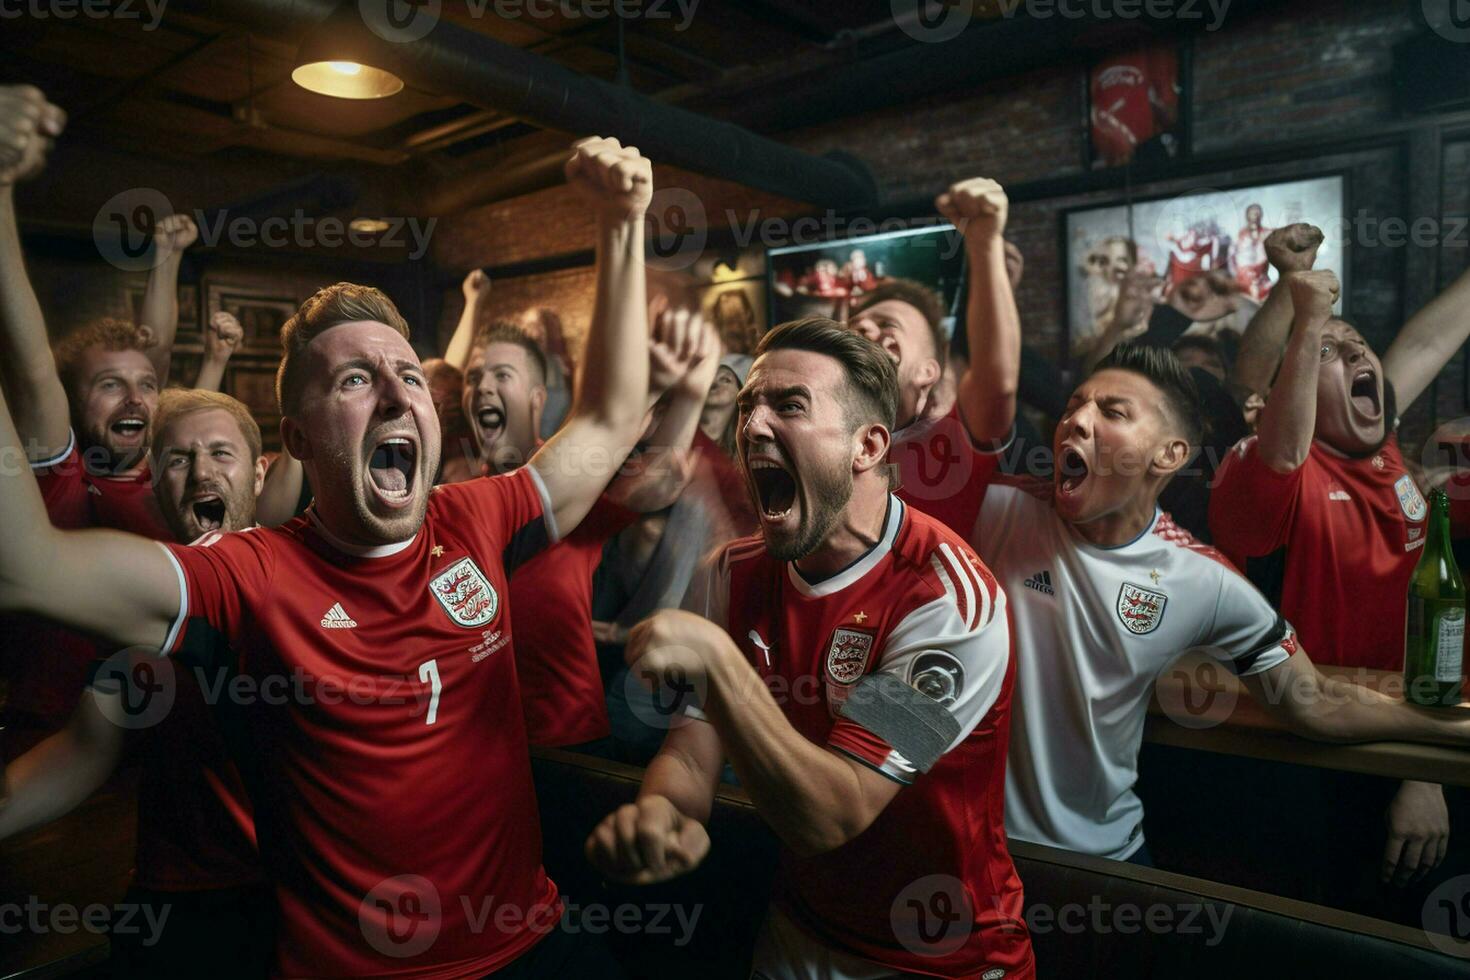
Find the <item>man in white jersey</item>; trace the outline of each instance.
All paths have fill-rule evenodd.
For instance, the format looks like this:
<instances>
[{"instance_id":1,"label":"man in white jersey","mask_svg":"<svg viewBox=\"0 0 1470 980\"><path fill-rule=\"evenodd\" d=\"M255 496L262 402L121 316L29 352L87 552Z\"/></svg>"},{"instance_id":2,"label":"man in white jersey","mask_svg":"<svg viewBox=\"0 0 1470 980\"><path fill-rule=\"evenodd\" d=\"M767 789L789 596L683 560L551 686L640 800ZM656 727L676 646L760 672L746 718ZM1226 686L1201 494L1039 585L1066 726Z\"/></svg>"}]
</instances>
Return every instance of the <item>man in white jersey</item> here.
<instances>
[{"instance_id":1,"label":"man in white jersey","mask_svg":"<svg viewBox=\"0 0 1470 980\"><path fill-rule=\"evenodd\" d=\"M1288 623L1218 553L1198 543L1157 508L1158 494L1190 460L1200 435L1198 396L1188 373L1167 349L1120 345L1074 392L1055 434L1056 474L1052 482L1024 484L978 466L966 491L982 497L974 545L1010 599L1018 671L1006 789L1006 826L1011 837L1117 859L1148 859L1142 835L1142 803L1132 791L1148 702L1155 679L1184 651L1203 648L1239 677L1270 712L1301 736L1330 741L1389 739L1470 743L1470 719L1420 709L1322 677L1309 662ZM1005 437L1003 431L971 433L979 441Z\"/></svg>"}]
</instances>

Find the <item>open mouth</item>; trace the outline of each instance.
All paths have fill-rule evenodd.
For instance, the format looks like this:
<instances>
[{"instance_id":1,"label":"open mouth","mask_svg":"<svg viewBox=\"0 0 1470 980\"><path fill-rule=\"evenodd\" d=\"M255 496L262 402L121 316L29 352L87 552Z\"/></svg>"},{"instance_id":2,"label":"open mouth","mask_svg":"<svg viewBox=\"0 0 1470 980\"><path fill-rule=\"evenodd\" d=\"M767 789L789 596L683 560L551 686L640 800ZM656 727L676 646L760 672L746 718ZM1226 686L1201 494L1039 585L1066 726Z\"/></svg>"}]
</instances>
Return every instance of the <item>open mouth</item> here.
<instances>
[{"instance_id":1,"label":"open mouth","mask_svg":"<svg viewBox=\"0 0 1470 980\"><path fill-rule=\"evenodd\" d=\"M134 417L125 417L117 420L110 425L110 431L116 435L130 438L141 437L146 429L147 423L145 419Z\"/></svg>"},{"instance_id":2,"label":"open mouth","mask_svg":"<svg viewBox=\"0 0 1470 980\"><path fill-rule=\"evenodd\" d=\"M222 529L226 513L226 506L224 500L215 494L208 494L195 498L190 505L190 509L199 528L204 532Z\"/></svg>"},{"instance_id":3,"label":"open mouth","mask_svg":"<svg viewBox=\"0 0 1470 980\"><path fill-rule=\"evenodd\" d=\"M410 439L403 437L391 437L376 445L369 462L369 471L372 482L381 497L391 504L399 504L407 501L412 494L416 467L417 448Z\"/></svg>"},{"instance_id":4,"label":"open mouth","mask_svg":"<svg viewBox=\"0 0 1470 980\"><path fill-rule=\"evenodd\" d=\"M1376 374L1369 368L1362 368L1355 374L1350 390L1351 402L1358 412L1369 417L1377 417L1382 411Z\"/></svg>"},{"instance_id":5,"label":"open mouth","mask_svg":"<svg viewBox=\"0 0 1470 980\"><path fill-rule=\"evenodd\" d=\"M475 417L484 441L488 442L492 441L500 435L505 425L505 415L501 408L491 405L487 405L479 408L476 413Z\"/></svg>"},{"instance_id":6,"label":"open mouth","mask_svg":"<svg viewBox=\"0 0 1470 980\"><path fill-rule=\"evenodd\" d=\"M797 486L794 476L778 462L768 459L753 459L748 462L752 482L755 488L763 518L772 523L783 521L790 515L795 505Z\"/></svg>"},{"instance_id":7,"label":"open mouth","mask_svg":"<svg viewBox=\"0 0 1470 980\"><path fill-rule=\"evenodd\" d=\"M1077 492L1089 475L1089 468L1085 459L1079 451L1071 447L1063 447L1057 475L1061 492L1069 495Z\"/></svg>"}]
</instances>

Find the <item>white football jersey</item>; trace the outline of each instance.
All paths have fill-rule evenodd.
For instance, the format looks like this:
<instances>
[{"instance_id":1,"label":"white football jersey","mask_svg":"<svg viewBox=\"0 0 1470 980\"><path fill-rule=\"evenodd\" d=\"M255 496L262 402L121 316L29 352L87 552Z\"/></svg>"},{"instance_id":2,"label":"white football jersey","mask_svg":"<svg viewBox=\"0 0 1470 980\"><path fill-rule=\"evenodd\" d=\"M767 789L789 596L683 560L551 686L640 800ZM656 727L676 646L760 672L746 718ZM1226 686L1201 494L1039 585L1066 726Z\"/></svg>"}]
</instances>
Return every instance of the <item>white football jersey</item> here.
<instances>
[{"instance_id":1,"label":"white football jersey","mask_svg":"<svg viewBox=\"0 0 1470 980\"><path fill-rule=\"evenodd\" d=\"M1200 544L1162 512L1136 540L1113 549L1092 546L1055 513L1048 496L994 483L987 488L974 539L977 552L999 580L1010 602L1017 672L1006 786L1006 826L1010 837L1115 859L1126 859L1142 846L1142 803L1133 791L1147 710L1155 680L1182 652L1204 648L1238 676L1263 672L1285 661L1295 649L1294 633L1262 595L1215 550Z\"/></svg>"}]
</instances>

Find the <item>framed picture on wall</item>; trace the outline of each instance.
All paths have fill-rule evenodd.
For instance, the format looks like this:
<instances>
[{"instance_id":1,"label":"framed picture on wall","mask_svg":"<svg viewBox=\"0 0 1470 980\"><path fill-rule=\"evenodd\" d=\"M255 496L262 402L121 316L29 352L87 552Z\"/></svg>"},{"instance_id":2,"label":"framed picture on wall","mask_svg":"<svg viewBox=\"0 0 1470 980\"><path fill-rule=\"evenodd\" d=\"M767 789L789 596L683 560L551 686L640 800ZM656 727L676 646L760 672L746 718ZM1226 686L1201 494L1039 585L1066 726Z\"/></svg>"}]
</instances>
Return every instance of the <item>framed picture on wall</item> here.
<instances>
[{"instance_id":1,"label":"framed picture on wall","mask_svg":"<svg viewBox=\"0 0 1470 980\"><path fill-rule=\"evenodd\" d=\"M713 324L717 330L725 350L731 353L750 353L767 328L766 294L765 283L761 277L712 283L700 289L700 309L706 323Z\"/></svg>"},{"instance_id":2,"label":"framed picture on wall","mask_svg":"<svg viewBox=\"0 0 1470 980\"><path fill-rule=\"evenodd\" d=\"M238 355L231 360L223 385L224 390L247 406L260 427L264 446L267 451L277 451L281 449L279 426L280 418L275 390L275 383L278 360L265 358L243 359Z\"/></svg>"},{"instance_id":3,"label":"framed picture on wall","mask_svg":"<svg viewBox=\"0 0 1470 980\"><path fill-rule=\"evenodd\" d=\"M1094 169L1122 166L1132 163L1156 164L1181 158L1190 153L1190 49L1187 43L1167 41L1118 52L1089 67L1086 89L1087 166Z\"/></svg>"},{"instance_id":4,"label":"framed picture on wall","mask_svg":"<svg viewBox=\"0 0 1470 980\"><path fill-rule=\"evenodd\" d=\"M190 283L177 286L178 321L175 345L186 349L197 348L201 345L199 311L199 285ZM143 323L143 301L147 284L129 284L124 288L126 316L136 323Z\"/></svg>"},{"instance_id":5,"label":"framed picture on wall","mask_svg":"<svg viewBox=\"0 0 1470 980\"><path fill-rule=\"evenodd\" d=\"M297 310L300 302L292 296L253 287L210 282L206 285L207 301L207 316L222 310L233 314L240 322L244 335L240 352L278 354L280 350L279 334L282 326Z\"/></svg>"},{"instance_id":6,"label":"framed picture on wall","mask_svg":"<svg viewBox=\"0 0 1470 980\"><path fill-rule=\"evenodd\" d=\"M1180 291L1186 300L1206 290L1230 296L1236 312L1216 321L1196 323L1188 332L1208 334L1228 345L1236 339L1275 285L1276 274L1266 261L1264 241L1273 229L1297 222L1316 224L1326 234L1316 265L1339 273L1345 298L1349 288L1345 228L1347 176L1340 172L1306 179L1223 190L1203 189L1174 196L1068 210L1061 215L1068 345L1072 358L1085 359L1111 321L1123 279L1135 272L1158 276L1164 297Z\"/></svg>"}]
</instances>

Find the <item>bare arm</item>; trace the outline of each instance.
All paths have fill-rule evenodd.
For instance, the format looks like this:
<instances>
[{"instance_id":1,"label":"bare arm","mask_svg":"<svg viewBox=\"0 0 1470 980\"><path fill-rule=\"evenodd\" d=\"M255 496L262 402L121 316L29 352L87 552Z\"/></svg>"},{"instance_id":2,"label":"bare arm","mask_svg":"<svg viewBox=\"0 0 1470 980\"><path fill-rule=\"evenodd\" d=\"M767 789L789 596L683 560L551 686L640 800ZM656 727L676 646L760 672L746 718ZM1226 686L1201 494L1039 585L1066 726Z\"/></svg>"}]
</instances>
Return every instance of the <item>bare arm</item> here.
<instances>
[{"instance_id":1,"label":"bare arm","mask_svg":"<svg viewBox=\"0 0 1470 980\"><path fill-rule=\"evenodd\" d=\"M257 496L256 511L256 522L264 527L275 527L285 523L295 517L304 484L304 471L300 461L283 451L279 453L268 469L261 493Z\"/></svg>"},{"instance_id":2,"label":"bare arm","mask_svg":"<svg viewBox=\"0 0 1470 980\"><path fill-rule=\"evenodd\" d=\"M236 318L228 312L220 311L212 315L203 332L203 349L200 370L193 387L213 391L221 391L223 379L229 360L243 339L243 329Z\"/></svg>"},{"instance_id":3,"label":"bare arm","mask_svg":"<svg viewBox=\"0 0 1470 980\"><path fill-rule=\"evenodd\" d=\"M51 459L67 446L70 428L67 395L58 376L43 315L25 269L13 197L14 184L40 171L51 143L64 129L65 114L31 86L0 86L0 381L16 409L14 420L29 460Z\"/></svg>"},{"instance_id":4,"label":"bare arm","mask_svg":"<svg viewBox=\"0 0 1470 980\"><path fill-rule=\"evenodd\" d=\"M964 233L969 279L966 325L970 355L969 369L959 382L957 395L961 416L972 439L981 445L1003 442L1009 434L1016 415L1021 353L1021 326L1010 279L1003 233L1008 213L1008 200L1002 187L992 179L976 178L955 185L937 199L936 207Z\"/></svg>"},{"instance_id":5,"label":"bare arm","mask_svg":"<svg viewBox=\"0 0 1470 980\"><path fill-rule=\"evenodd\" d=\"M194 222L187 214L176 214L160 218L154 231L155 263L149 275L141 307L141 322L152 330L156 344L147 351L161 387L167 383L178 322L177 282L184 250L196 240L198 232Z\"/></svg>"},{"instance_id":6,"label":"bare arm","mask_svg":"<svg viewBox=\"0 0 1470 980\"><path fill-rule=\"evenodd\" d=\"M141 537L117 531L96 530L63 532L52 527L37 483L24 459L4 394L0 391L0 526L6 529L5 547L0 549L0 611L35 614L71 628L93 633L120 647L141 646L159 649L180 606L180 587L175 570L159 544Z\"/></svg>"},{"instance_id":7,"label":"bare arm","mask_svg":"<svg viewBox=\"0 0 1470 980\"><path fill-rule=\"evenodd\" d=\"M579 387L567 422L530 460L548 490L558 532L567 535L586 516L639 437L649 385L647 305L645 284L643 215L651 195L651 168L647 160L614 140L591 138L577 142L566 169L569 183L597 213L597 281L595 305Z\"/></svg>"},{"instance_id":8,"label":"bare arm","mask_svg":"<svg viewBox=\"0 0 1470 980\"><path fill-rule=\"evenodd\" d=\"M1284 287L1286 278L1290 273L1311 271L1324 236L1320 230L1308 224L1295 224L1274 230L1264 242L1268 258L1280 275L1280 280L1251 320L1242 338L1230 379L1238 389L1264 396L1270 388L1286 344L1294 315L1290 291Z\"/></svg>"},{"instance_id":9,"label":"bare arm","mask_svg":"<svg viewBox=\"0 0 1470 980\"><path fill-rule=\"evenodd\" d=\"M444 355L444 360L460 371L464 371L468 364L481 311L490 294L490 280L480 269L474 269L467 275L462 284L464 307L454 333Z\"/></svg>"},{"instance_id":10,"label":"bare arm","mask_svg":"<svg viewBox=\"0 0 1470 980\"><path fill-rule=\"evenodd\" d=\"M121 693L102 693L95 689L86 690L66 727L7 765L0 767L4 785L0 785L0 841L65 815L102 787L116 766L124 744L124 730L110 720L99 703L110 698L121 712Z\"/></svg>"},{"instance_id":11,"label":"bare arm","mask_svg":"<svg viewBox=\"0 0 1470 980\"><path fill-rule=\"evenodd\" d=\"M1276 472L1291 473L1305 461L1311 448L1316 426L1317 385L1321 362L1322 330L1330 316L1339 288L1336 276L1329 271L1293 273L1274 291L1291 291L1296 312L1292 332L1278 377L1260 417L1258 450L1262 461Z\"/></svg>"},{"instance_id":12,"label":"bare arm","mask_svg":"<svg viewBox=\"0 0 1470 980\"><path fill-rule=\"evenodd\" d=\"M1399 412L1403 412L1424 392L1450 359L1470 337L1470 271L1467 271L1408 321L1392 343L1383 359L1384 374L1393 385Z\"/></svg>"},{"instance_id":13,"label":"bare arm","mask_svg":"<svg viewBox=\"0 0 1470 980\"><path fill-rule=\"evenodd\" d=\"M1383 740L1427 742L1463 747L1470 744L1470 710L1422 708L1384 695L1372 689L1325 676L1315 667L1305 652L1300 649L1285 662L1266 672L1240 678L1260 704L1274 717L1301 736L1320 741L1344 743Z\"/></svg>"}]
</instances>

